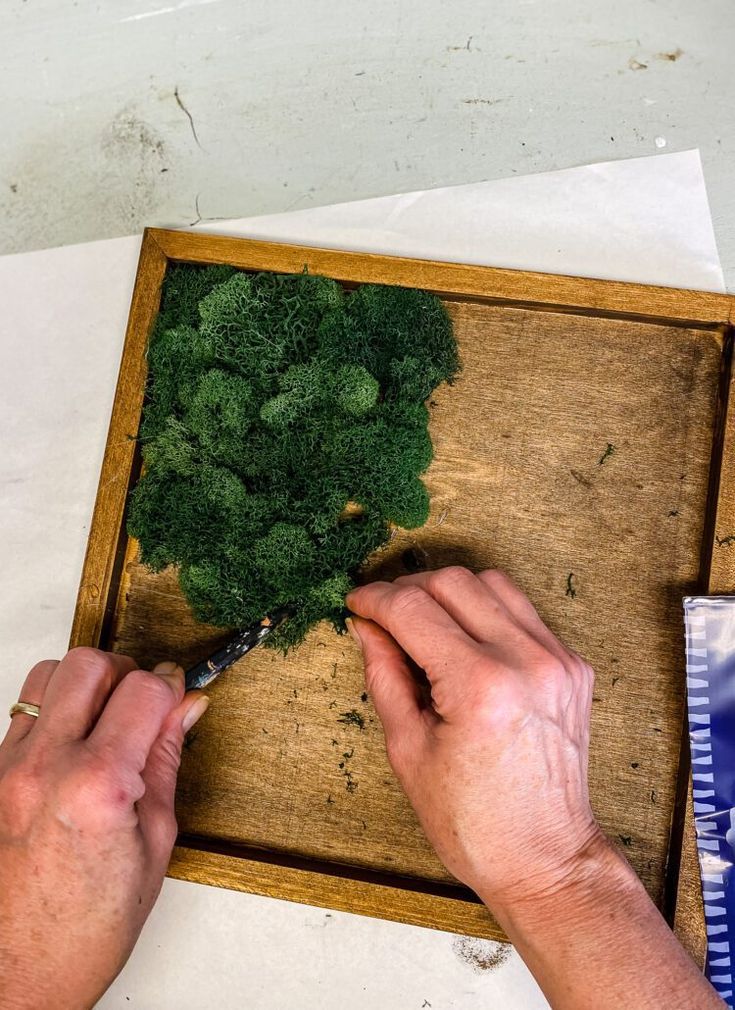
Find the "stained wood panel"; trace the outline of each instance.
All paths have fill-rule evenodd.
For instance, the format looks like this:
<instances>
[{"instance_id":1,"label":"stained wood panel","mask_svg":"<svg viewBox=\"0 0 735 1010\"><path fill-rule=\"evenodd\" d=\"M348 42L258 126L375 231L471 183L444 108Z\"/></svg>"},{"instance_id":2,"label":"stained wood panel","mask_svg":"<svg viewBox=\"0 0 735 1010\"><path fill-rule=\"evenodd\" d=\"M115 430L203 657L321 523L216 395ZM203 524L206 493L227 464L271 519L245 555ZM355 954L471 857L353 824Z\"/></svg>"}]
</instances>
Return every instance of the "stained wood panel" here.
<instances>
[{"instance_id":1,"label":"stained wood panel","mask_svg":"<svg viewBox=\"0 0 735 1010\"><path fill-rule=\"evenodd\" d=\"M671 905L677 882L666 869L678 860L682 799L681 732L685 691L680 599L707 579L724 415L721 376L728 368L726 326L731 310L729 298L571 279L157 232L148 234L153 272L144 253L111 436L111 482L103 475L73 640L97 641L149 663L173 655L186 665L205 656L222 638L222 631L194 623L171 571L153 576L138 563L136 543L127 541L121 526L125 492L137 469L131 448L121 461L119 431L136 431L142 391L141 359L162 273L161 254L198 261L226 261L242 267L323 272L349 283L369 280L429 287L442 294L453 319L465 369L456 385L436 390L430 405L435 459L426 477L433 500L429 521L422 530L400 532L367 567L364 578L391 577L411 569L461 563L476 570L501 565L526 589L551 628L591 661L597 672L590 767L593 804L606 832L622 847L656 902ZM250 655L209 689L213 704L185 751L178 797L179 824L188 846L177 855L174 872L250 889L495 937L497 926L437 861L387 765L379 725L364 690L359 656L352 642L321 625L286 659L266 649Z\"/></svg>"}]
</instances>

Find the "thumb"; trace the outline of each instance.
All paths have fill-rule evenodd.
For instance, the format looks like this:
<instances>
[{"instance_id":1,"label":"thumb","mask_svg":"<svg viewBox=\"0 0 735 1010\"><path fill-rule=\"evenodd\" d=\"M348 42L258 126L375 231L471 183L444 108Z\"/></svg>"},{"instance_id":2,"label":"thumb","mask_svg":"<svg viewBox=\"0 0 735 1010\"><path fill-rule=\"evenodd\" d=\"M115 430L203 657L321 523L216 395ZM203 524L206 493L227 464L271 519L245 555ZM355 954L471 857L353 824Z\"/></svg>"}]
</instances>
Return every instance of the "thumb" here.
<instances>
[{"instance_id":1,"label":"thumb","mask_svg":"<svg viewBox=\"0 0 735 1010\"><path fill-rule=\"evenodd\" d=\"M348 627L352 636L359 644L363 654L366 685L384 729L387 741L415 729L419 722L421 710L421 698L420 689L411 672L405 653L389 633L373 621L351 616L348 621Z\"/></svg>"},{"instance_id":2,"label":"thumb","mask_svg":"<svg viewBox=\"0 0 735 1010\"><path fill-rule=\"evenodd\" d=\"M176 784L185 734L192 728L208 707L209 698L198 690L186 694L181 703L170 713L150 751L142 776L145 786L145 794L137 804L140 826L146 840L155 853L167 862L176 837L176 824L174 805Z\"/></svg>"}]
</instances>

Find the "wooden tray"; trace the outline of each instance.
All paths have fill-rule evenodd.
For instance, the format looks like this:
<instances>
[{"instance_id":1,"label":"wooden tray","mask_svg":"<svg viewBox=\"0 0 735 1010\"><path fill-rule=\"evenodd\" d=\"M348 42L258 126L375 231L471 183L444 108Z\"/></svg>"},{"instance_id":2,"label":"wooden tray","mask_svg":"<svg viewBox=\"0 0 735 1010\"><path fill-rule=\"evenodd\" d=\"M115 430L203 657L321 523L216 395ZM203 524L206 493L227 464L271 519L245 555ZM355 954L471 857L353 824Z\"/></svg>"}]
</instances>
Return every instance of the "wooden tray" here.
<instances>
[{"instance_id":1,"label":"wooden tray","mask_svg":"<svg viewBox=\"0 0 735 1010\"><path fill-rule=\"evenodd\" d=\"M656 902L673 921L679 894L678 930L691 950L701 954L703 934L691 834L685 836L688 757L683 741L684 661L680 598L686 593L731 590L734 584L735 484L732 411L728 412L731 297L694 292L289 246L151 229L145 235L71 641L132 653L142 665L173 655L186 665L203 658L224 638L222 631L194 623L172 572L154 575L143 568L124 528L125 502L140 469L135 440L144 394L146 345L168 260L231 264L242 269L321 273L347 284L375 282L428 288L442 296L453 319L465 369L455 387L438 389L431 402L431 430L437 456L427 475L433 509L424 529L399 534L369 567L368 578L457 562L478 570L501 565L531 595L547 623L596 668L590 775L593 805L608 835L622 848ZM473 895L451 878L433 854L386 763L381 731L363 687L360 660L351 640L321 625L288 659L265 649L251 655L211 687L211 710L187 743L177 799L181 838L169 871L177 877L487 937L503 938L497 926ZM518 839L520 860L535 840ZM364 727L344 715L355 710Z\"/></svg>"}]
</instances>

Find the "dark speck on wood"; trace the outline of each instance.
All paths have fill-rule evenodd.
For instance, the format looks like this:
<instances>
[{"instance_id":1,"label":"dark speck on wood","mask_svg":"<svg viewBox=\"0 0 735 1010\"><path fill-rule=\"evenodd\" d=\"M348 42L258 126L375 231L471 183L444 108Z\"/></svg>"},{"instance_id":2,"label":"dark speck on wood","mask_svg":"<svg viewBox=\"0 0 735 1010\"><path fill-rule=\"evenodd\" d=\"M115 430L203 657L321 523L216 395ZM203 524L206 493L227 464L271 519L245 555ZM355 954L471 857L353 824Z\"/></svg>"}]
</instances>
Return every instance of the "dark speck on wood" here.
<instances>
[{"instance_id":1,"label":"dark speck on wood","mask_svg":"<svg viewBox=\"0 0 735 1010\"><path fill-rule=\"evenodd\" d=\"M354 709L347 712L342 713L337 721L345 725L352 725L357 727L362 731L365 725L364 717L356 710Z\"/></svg>"},{"instance_id":2,"label":"dark speck on wood","mask_svg":"<svg viewBox=\"0 0 735 1010\"><path fill-rule=\"evenodd\" d=\"M571 469L570 472L574 479L583 486L589 489L592 487L592 481L577 470L575 469Z\"/></svg>"}]
</instances>

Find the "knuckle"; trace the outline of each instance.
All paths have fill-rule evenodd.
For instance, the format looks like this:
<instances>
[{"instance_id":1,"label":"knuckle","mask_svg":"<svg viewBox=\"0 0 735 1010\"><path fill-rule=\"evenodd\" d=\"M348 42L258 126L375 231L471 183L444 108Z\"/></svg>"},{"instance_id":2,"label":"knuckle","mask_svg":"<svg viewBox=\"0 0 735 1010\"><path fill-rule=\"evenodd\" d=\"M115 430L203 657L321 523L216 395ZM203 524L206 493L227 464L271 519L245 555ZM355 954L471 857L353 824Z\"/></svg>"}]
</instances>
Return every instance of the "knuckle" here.
<instances>
[{"instance_id":1,"label":"knuckle","mask_svg":"<svg viewBox=\"0 0 735 1010\"><path fill-rule=\"evenodd\" d=\"M379 693L381 679L382 663L372 659L365 660L365 672L364 672L366 688L369 694L374 695L377 687Z\"/></svg>"},{"instance_id":2,"label":"knuckle","mask_svg":"<svg viewBox=\"0 0 735 1010\"><path fill-rule=\"evenodd\" d=\"M175 844L178 836L178 825L176 817L172 812L168 812L162 816L160 825L161 845L167 850L172 850Z\"/></svg>"},{"instance_id":3,"label":"knuckle","mask_svg":"<svg viewBox=\"0 0 735 1010\"><path fill-rule=\"evenodd\" d=\"M575 652L570 652L571 659L575 670L579 673L582 679L590 682L594 682L595 676L594 670L588 661Z\"/></svg>"},{"instance_id":4,"label":"knuckle","mask_svg":"<svg viewBox=\"0 0 735 1010\"><path fill-rule=\"evenodd\" d=\"M569 676L569 671L562 661L545 650L539 650L529 657L528 662L529 671L546 680L556 682L563 682L567 680Z\"/></svg>"},{"instance_id":5,"label":"knuckle","mask_svg":"<svg viewBox=\"0 0 735 1010\"><path fill-rule=\"evenodd\" d=\"M35 680L45 674L50 669L48 668L54 666L59 662L56 660L47 659L37 662L30 670L27 679L27 683Z\"/></svg>"},{"instance_id":6,"label":"knuckle","mask_svg":"<svg viewBox=\"0 0 735 1010\"><path fill-rule=\"evenodd\" d=\"M435 588L439 590L450 590L460 585L464 584L469 580L474 578L471 572L463 566L456 565L454 566L449 566L431 573L428 578L427 583L431 588Z\"/></svg>"},{"instance_id":7,"label":"knuckle","mask_svg":"<svg viewBox=\"0 0 735 1010\"><path fill-rule=\"evenodd\" d=\"M114 662L111 655L95 648L84 646L80 646L73 649L67 654L67 658L78 668L82 671L100 677L111 677L115 671Z\"/></svg>"},{"instance_id":8,"label":"knuckle","mask_svg":"<svg viewBox=\"0 0 735 1010\"><path fill-rule=\"evenodd\" d=\"M384 662L380 660L371 659L366 661L365 668L365 686L375 705L378 706L382 705L383 698L387 696L386 688L390 679L390 671Z\"/></svg>"},{"instance_id":9,"label":"knuckle","mask_svg":"<svg viewBox=\"0 0 735 1010\"><path fill-rule=\"evenodd\" d=\"M99 755L95 755L82 762L69 774L65 777L61 791L67 801L74 800L84 803L105 797L111 790L112 782L114 778L114 770L112 764Z\"/></svg>"},{"instance_id":10,"label":"knuckle","mask_svg":"<svg viewBox=\"0 0 735 1010\"><path fill-rule=\"evenodd\" d=\"M522 670L525 675L548 681L566 678L569 672L563 661L543 644L534 638L524 633L519 645L518 664L517 669Z\"/></svg>"},{"instance_id":11,"label":"knuckle","mask_svg":"<svg viewBox=\"0 0 735 1010\"><path fill-rule=\"evenodd\" d=\"M506 573L500 569L487 569L480 573L479 577L488 588L497 593L507 590L509 586L513 586L512 581Z\"/></svg>"},{"instance_id":12,"label":"knuckle","mask_svg":"<svg viewBox=\"0 0 735 1010\"><path fill-rule=\"evenodd\" d=\"M500 686L482 692L471 701L467 708L473 720L494 734L500 729L504 731L522 725L528 716L528 707L523 697L518 691Z\"/></svg>"},{"instance_id":13,"label":"knuckle","mask_svg":"<svg viewBox=\"0 0 735 1010\"><path fill-rule=\"evenodd\" d=\"M171 736L167 736L160 741L160 749L161 759L167 767L175 771L179 769L181 758L181 753L183 738L175 738Z\"/></svg>"},{"instance_id":14,"label":"knuckle","mask_svg":"<svg viewBox=\"0 0 735 1010\"><path fill-rule=\"evenodd\" d=\"M137 695L142 697L153 703L168 702L173 703L175 699L172 689L166 679L146 670L138 669L128 674L126 678L128 688Z\"/></svg>"},{"instance_id":15,"label":"knuckle","mask_svg":"<svg viewBox=\"0 0 735 1010\"><path fill-rule=\"evenodd\" d=\"M428 594L421 588L417 586L401 586L395 592L393 598L392 608L395 614L400 615L409 613L424 605L428 598Z\"/></svg>"},{"instance_id":16,"label":"knuckle","mask_svg":"<svg viewBox=\"0 0 735 1010\"><path fill-rule=\"evenodd\" d=\"M2 797L2 807L10 812L11 816L16 812L34 806L42 796L42 783L41 778L36 769L26 763L18 763L5 770L0 781L0 797Z\"/></svg>"},{"instance_id":17,"label":"knuckle","mask_svg":"<svg viewBox=\"0 0 735 1010\"><path fill-rule=\"evenodd\" d=\"M386 739L386 752L390 766L397 772L403 769L405 766L407 755L407 748L405 738L400 734L390 734Z\"/></svg>"}]
</instances>

